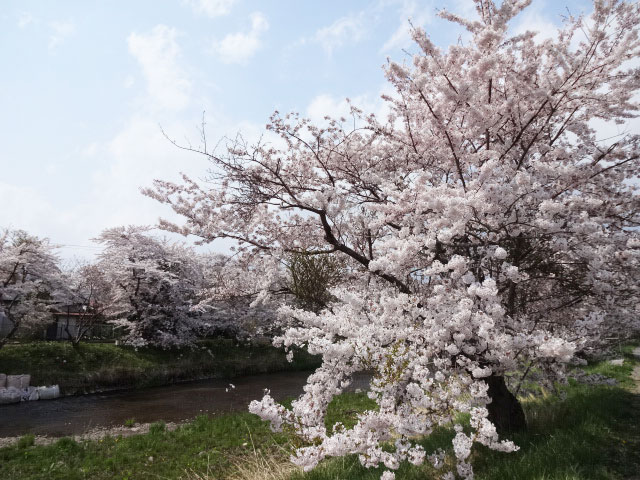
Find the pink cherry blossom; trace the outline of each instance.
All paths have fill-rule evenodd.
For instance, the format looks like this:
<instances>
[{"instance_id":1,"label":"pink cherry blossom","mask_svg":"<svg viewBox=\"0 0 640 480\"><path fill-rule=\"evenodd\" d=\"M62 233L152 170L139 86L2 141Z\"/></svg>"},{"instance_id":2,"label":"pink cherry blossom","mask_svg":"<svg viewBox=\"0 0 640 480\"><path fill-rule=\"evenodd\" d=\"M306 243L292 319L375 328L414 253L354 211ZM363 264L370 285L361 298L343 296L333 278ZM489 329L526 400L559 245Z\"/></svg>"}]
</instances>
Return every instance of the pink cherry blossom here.
<instances>
[{"instance_id":1,"label":"pink cherry blossom","mask_svg":"<svg viewBox=\"0 0 640 480\"><path fill-rule=\"evenodd\" d=\"M241 263L260 265L261 277L254 280L268 297L288 255L337 255L347 265L341 282L332 291L334 303L318 313L283 305L279 315L290 326L275 342L286 347L299 346L322 356L322 366L310 376L304 391L288 411L267 395L249 408L278 429L288 424L305 442L293 460L308 471L326 457L358 454L362 464L395 470L402 461L442 463L440 452L420 452L414 439L455 421L456 412L472 413L471 432L458 430L452 445L459 464L443 478L473 478L469 456L476 442L504 452L518 449L512 442L500 438L525 425L523 410L504 382L505 373L528 372L533 364L550 379L563 378L566 363L581 352L607 348L607 338L629 336L639 331L640 226L640 135L631 131L603 141L593 125L594 118L621 124L638 113L639 74L628 62L640 55L640 5L611 0L596 0L590 19L569 17L555 40L537 41L533 32L511 36L508 23L530 2L477 0L477 19L464 19L445 11L440 15L467 28L471 39L442 51L418 28L412 33L420 51L410 64L389 63L386 74L396 93L385 97L391 111L387 119L365 114L353 106L351 120L332 120L322 128L295 114L273 115L266 129L279 140L250 145L238 136L223 153L202 151L213 163L209 184L184 177L183 184L159 181L144 193L168 205L185 218L184 225L163 221L162 228L210 242L220 238L236 240ZM368 394L380 408L362 413L353 429L325 428L324 419L329 404L359 370L373 373Z\"/></svg>"}]
</instances>

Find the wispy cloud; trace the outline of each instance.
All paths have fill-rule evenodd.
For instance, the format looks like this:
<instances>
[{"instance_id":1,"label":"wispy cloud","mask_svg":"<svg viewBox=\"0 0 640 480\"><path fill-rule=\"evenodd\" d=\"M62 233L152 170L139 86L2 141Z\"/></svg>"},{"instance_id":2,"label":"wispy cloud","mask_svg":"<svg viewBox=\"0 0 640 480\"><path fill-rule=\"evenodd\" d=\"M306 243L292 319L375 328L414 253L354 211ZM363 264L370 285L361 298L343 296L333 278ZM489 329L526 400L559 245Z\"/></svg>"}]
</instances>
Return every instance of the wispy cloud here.
<instances>
[{"instance_id":1,"label":"wispy cloud","mask_svg":"<svg viewBox=\"0 0 640 480\"><path fill-rule=\"evenodd\" d=\"M313 41L321 45L327 54L331 55L334 49L338 48L349 42L357 42L364 38L368 30L365 11L339 18L330 25L319 29L313 37Z\"/></svg>"},{"instance_id":2,"label":"wispy cloud","mask_svg":"<svg viewBox=\"0 0 640 480\"><path fill-rule=\"evenodd\" d=\"M392 86L385 84L379 88L378 93L372 94L373 93L359 95L349 100L330 94L320 94L313 98L309 103L306 110L306 115L315 125L326 125L325 117L338 118L343 117L347 119L351 117L350 110L352 105L362 110L367 113L372 113L382 120L386 119L390 112L390 107L389 103L383 100L381 96L394 96L395 92Z\"/></svg>"},{"instance_id":3,"label":"wispy cloud","mask_svg":"<svg viewBox=\"0 0 640 480\"><path fill-rule=\"evenodd\" d=\"M35 21L35 20L33 16L30 12L21 12L18 16L18 24L19 28L24 28Z\"/></svg>"},{"instance_id":4,"label":"wispy cloud","mask_svg":"<svg viewBox=\"0 0 640 480\"><path fill-rule=\"evenodd\" d=\"M262 36L269 29L269 24L265 16L259 12L255 12L250 15L251 25L251 29L247 32L239 32L227 35L221 41L213 41L212 50L224 63L229 63L246 64L251 57L262 47Z\"/></svg>"},{"instance_id":5,"label":"wispy cloud","mask_svg":"<svg viewBox=\"0 0 640 480\"><path fill-rule=\"evenodd\" d=\"M54 21L49 23L50 33L48 46L49 50L53 50L61 44L69 37L75 33L75 24L71 21Z\"/></svg>"},{"instance_id":6,"label":"wispy cloud","mask_svg":"<svg viewBox=\"0 0 640 480\"><path fill-rule=\"evenodd\" d=\"M128 75L124 78L123 83L124 88L131 88L135 83L135 77L132 75Z\"/></svg>"},{"instance_id":7,"label":"wispy cloud","mask_svg":"<svg viewBox=\"0 0 640 480\"><path fill-rule=\"evenodd\" d=\"M407 20L417 9L414 0L378 0L368 8L339 18L329 25L320 28L311 36L301 38L290 47L295 48L310 44L319 44L330 57L338 49L350 44L358 43L368 38L389 13L390 8L396 8L400 4L402 15L403 23L399 29L404 31L395 33L388 43L389 45L403 42L405 36L409 38L408 32L405 34L404 30L408 31L409 25ZM424 17L420 15L421 23Z\"/></svg>"},{"instance_id":8,"label":"wispy cloud","mask_svg":"<svg viewBox=\"0 0 640 480\"><path fill-rule=\"evenodd\" d=\"M423 26L432 20L431 10L428 6L422 5L419 6L415 1L412 0L403 2L400 8L400 23L398 27L390 37L385 42L379 51L384 53L388 53L393 50L397 49L406 48L412 44L411 31L411 23L416 27Z\"/></svg>"},{"instance_id":9,"label":"wispy cloud","mask_svg":"<svg viewBox=\"0 0 640 480\"><path fill-rule=\"evenodd\" d=\"M142 68L147 84L147 89L150 101L156 106L167 109L180 110L188 105L192 83L178 61L181 53L180 48L176 40L177 34L176 28L171 28L164 25L157 25L147 34L131 33L128 38L128 45L129 51L136 59Z\"/></svg>"},{"instance_id":10,"label":"wispy cloud","mask_svg":"<svg viewBox=\"0 0 640 480\"><path fill-rule=\"evenodd\" d=\"M236 2L236 0L183 0L183 4L189 5L196 13L200 13L212 18L229 14L233 6Z\"/></svg>"},{"instance_id":11,"label":"wispy cloud","mask_svg":"<svg viewBox=\"0 0 640 480\"><path fill-rule=\"evenodd\" d=\"M562 19L558 16L555 24L552 18L544 14L542 8L543 2L531 6L515 19L517 23L512 28L514 34L521 34L527 31L532 31L537 33L536 38L538 41L555 38Z\"/></svg>"}]
</instances>

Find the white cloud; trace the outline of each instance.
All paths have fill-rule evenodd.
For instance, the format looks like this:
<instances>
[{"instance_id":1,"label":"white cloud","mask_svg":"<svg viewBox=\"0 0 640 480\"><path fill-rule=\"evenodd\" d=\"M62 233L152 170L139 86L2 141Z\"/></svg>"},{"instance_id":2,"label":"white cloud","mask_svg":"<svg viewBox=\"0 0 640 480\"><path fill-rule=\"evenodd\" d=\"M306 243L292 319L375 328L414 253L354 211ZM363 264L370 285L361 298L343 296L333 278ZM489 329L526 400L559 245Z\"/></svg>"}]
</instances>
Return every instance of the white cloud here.
<instances>
[{"instance_id":1,"label":"white cloud","mask_svg":"<svg viewBox=\"0 0 640 480\"><path fill-rule=\"evenodd\" d=\"M18 24L19 28L23 28L30 24L34 22L35 20L31 13L27 12L21 12L18 17Z\"/></svg>"},{"instance_id":2,"label":"white cloud","mask_svg":"<svg viewBox=\"0 0 640 480\"><path fill-rule=\"evenodd\" d=\"M98 151L99 150L99 146L97 142L93 142L88 145L80 150L80 155L84 157L94 157Z\"/></svg>"},{"instance_id":3,"label":"white cloud","mask_svg":"<svg viewBox=\"0 0 640 480\"><path fill-rule=\"evenodd\" d=\"M381 52L388 52L399 48L403 48L407 46L411 43L410 27L407 20L399 26L396 30L387 40L381 48Z\"/></svg>"},{"instance_id":4,"label":"white cloud","mask_svg":"<svg viewBox=\"0 0 640 480\"><path fill-rule=\"evenodd\" d=\"M418 6L415 1L404 1L400 10L400 24L396 30L385 42L379 51L386 53L396 49L406 48L412 45L413 41L411 37L411 26L410 21L416 27L423 26L432 20L432 15L425 5Z\"/></svg>"},{"instance_id":5,"label":"white cloud","mask_svg":"<svg viewBox=\"0 0 640 480\"><path fill-rule=\"evenodd\" d=\"M49 27L51 31L49 38L48 46L49 50L53 50L65 41L69 37L75 32L75 24L71 21L54 21L49 23Z\"/></svg>"},{"instance_id":6,"label":"white cloud","mask_svg":"<svg viewBox=\"0 0 640 480\"><path fill-rule=\"evenodd\" d=\"M6 206L10 205L12 208L4 208L0 209L0 225L2 228L23 229L36 233L39 235L46 234L46 227L43 225L56 214L56 210L41 194L38 189L33 187L9 184L0 182L0 204ZM14 223L15 219L21 219L19 224Z\"/></svg>"},{"instance_id":7,"label":"white cloud","mask_svg":"<svg viewBox=\"0 0 640 480\"><path fill-rule=\"evenodd\" d=\"M57 199L42 195L41 189L28 186L7 184L0 182L0 205L10 205L11 208L0 209L0 228L21 229L43 238L49 238L56 247L66 244L74 244L69 248L65 248L58 252L63 259L69 260L73 258L89 256L97 251L86 239L95 235L94 230L88 230L87 226L93 221L99 222L99 219L91 218L91 212L86 212L87 216L83 217L77 209L61 208L62 204L55 204ZM82 201L78 201L75 205L85 205ZM78 248L78 243L84 243L83 248Z\"/></svg>"},{"instance_id":8,"label":"white cloud","mask_svg":"<svg viewBox=\"0 0 640 480\"><path fill-rule=\"evenodd\" d=\"M332 117L349 116L349 104L345 99L341 99L329 94L321 94L312 99L307 108L307 116L316 124L322 124L325 117Z\"/></svg>"},{"instance_id":9,"label":"white cloud","mask_svg":"<svg viewBox=\"0 0 640 480\"><path fill-rule=\"evenodd\" d=\"M147 90L152 106L173 110L179 110L185 108L189 102L191 87L191 82L184 70L179 66L180 49L176 41L177 33L175 29L162 25L156 25L149 34L131 33L128 38L128 45L129 51L137 60L141 66L147 82Z\"/></svg>"},{"instance_id":10,"label":"white cloud","mask_svg":"<svg viewBox=\"0 0 640 480\"><path fill-rule=\"evenodd\" d=\"M318 29L313 36L300 39L293 45L296 47L311 43L319 44L329 56L337 49L349 44L353 44L364 40L376 26L389 16L390 8L399 8L400 18L400 25L385 43L380 51L385 52L391 49L408 46L411 42L409 19L417 26L426 24L432 19L428 10L430 3L418 5L417 0L379 0L369 8L337 19L330 25Z\"/></svg>"},{"instance_id":11,"label":"white cloud","mask_svg":"<svg viewBox=\"0 0 640 480\"><path fill-rule=\"evenodd\" d=\"M144 112L133 113L121 130L105 143L87 146L82 153L94 155L91 161L100 167L95 169L90 181L91 191L90 197L76 206L76 217L86 219L89 231L84 238L94 237L104 228L127 224L154 225L160 216L181 223L185 220L174 214L171 208L141 194L140 188L152 186L153 180L158 179L181 183L180 173L185 173L195 180L204 177L211 165L207 157L178 148L167 138L161 129L156 118ZM250 143L259 138L263 128L248 122L233 124L230 119L222 116L207 115L207 131L214 145L222 135L232 136L240 130ZM185 146L192 143L194 148L201 148L199 132L178 116L169 115L167 120L162 122L162 128L168 137Z\"/></svg>"},{"instance_id":12,"label":"white cloud","mask_svg":"<svg viewBox=\"0 0 640 480\"><path fill-rule=\"evenodd\" d=\"M95 166L90 176L82 179L66 179L57 186L56 193L33 187L0 182L0 204L12 207L0 209L0 227L21 228L39 236L48 237L56 244L72 244L60 252L65 259L75 255L90 256L100 250L89 239L94 238L105 228L131 224L144 225L154 225L160 216L178 220L169 208L141 194L140 187L150 186L155 178L178 181L178 174L182 170L196 177L205 173L208 162L202 157L177 149L163 136L155 120L134 114L121 131L103 145L93 143L77 150L77 155L85 158ZM182 137L186 132L177 122L167 126L170 131Z\"/></svg>"},{"instance_id":13,"label":"white cloud","mask_svg":"<svg viewBox=\"0 0 640 480\"><path fill-rule=\"evenodd\" d=\"M450 11L451 11L465 18L473 19L477 19L479 18L476 6L474 3L467 0L452 0L450 7Z\"/></svg>"},{"instance_id":14,"label":"white cloud","mask_svg":"<svg viewBox=\"0 0 640 480\"><path fill-rule=\"evenodd\" d=\"M104 155L103 167L93 173L91 181L91 194L82 204L75 207L76 216L87 221L85 238L94 237L105 228L129 224L154 225L160 215L173 218L170 210L154 200L140 194L140 188L150 186L155 178L178 181L178 175L181 170L191 173L202 173L206 163L195 154L190 155L172 145L163 135L155 120L144 116L133 115L121 131L105 145L105 149L100 153ZM185 131L175 124L170 124L167 129L181 134ZM188 168L195 163L197 168L193 169Z\"/></svg>"},{"instance_id":15,"label":"white cloud","mask_svg":"<svg viewBox=\"0 0 640 480\"><path fill-rule=\"evenodd\" d=\"M135 77L132 75L127 75L124 80L123 83L124 88L131 88L135 83Z\"/></svg>"},{"instance_id":16,"label":"white cloud","mask_svg":"<svg viewBox=\"0 0 640 480\"><path fill-rule=\"evenodd\" d=\"M236 0L183 0L183 3L189 5L195 12L207 15L208 17L213 18L229 14L233 6L236 2Z\"/></svg>"},{"instance_id":17,"label":"white cloud","mask_svg":"<svg viewBox=\"0 0 640 480\"><path fill-rule=\"evenodd\" d=\"M559 25L554 24L554 22L531 6L517 18L517 23L512 33L516 35L522 34L528 31L532 31L537 33L535 38L538 42L547 39L556 39Z\"/></svg>"},{"instance_id":18,"label":"white cloud","mask_svg":"<svg viewBox=\"0 0 640 480\"><path fill-rule=\"evenodd\" d=\"M319 43L328 55L332 54L333 50L342 46L347 42L354 43L363 39L367 32L367 26L369 22L367 22L365 12L339 18L330 25L319 29L315 34L312 40L317 43Z\"/></svg>"},{"instance_id":19,"label":"white cloud","mask_svg":"<svg viewBox=\"0 0 640 480\"><path fill-rule=\"evenodd\" d=\"M346 99L337 97L329 94L322 94L313 98L307 107L306 114L313 123L321 126L326 123L325 117L337 118L342 117L350 119L350 107L349 103ZM375 95L367 94L360 95L351 99L351 104L356 107L362 110L365 115L372 113L376 115L380 120L385 120L390 111L389 104L380 97L384 94L390 96L394 96L395 92L391 85L384 83Z\"/></svg>"},{"instance_id":20,"label":"white cloud","mask_svg":"<svg viewBox=\"0 0 640 480\"><path fill-rule=\"evenodd\" d=\"M0 227L22 228L34 234L51 238L53 243L69 245L61 251L62 258L69 259L79 256L88 260L101 249L91 242L103 229L123 225L155 225L160 217L179 223L185 222L171 208L141 194L140 187L151 187L154 179L181 182L180 171L196 179L203 178L211 165L206 157L176 148L162 133L156 119L144 113L133 113L122 129L104 144L96 142L77 148L76 155L85 158L93 167L90 174L79 182L74 178L68 178L57 186L55 194L37 188L0 182L0 205L10 205L11 208L0 209ZM230 136L241 130L245 138L252 142L259 138L263 130L261 126L247 122L233 125L228 118L213 117L208 130L214 140L224 133ZM195 148L199 146L196 132L185 127L185 122L177 118L162 125L168 134L186 144L185 138L193 139ZM206 249L228 250L228 242L216 242Z\"/></svg>"},{"instance_id":21,"label":"white cloud","mask_svg":"<svg viewBox=\"0 0 640 480\"><path fill-rule=\"evenodd\" d=\"M267 19L261 12L255 12L250 15L251 23L251 30L246 33L240 32L228 35L218 42L214 42L212 49L224 63L229 63L246 64L249 59L262 47L262 35L268 30L269 26Z\"/></svg>"}]
</instances>

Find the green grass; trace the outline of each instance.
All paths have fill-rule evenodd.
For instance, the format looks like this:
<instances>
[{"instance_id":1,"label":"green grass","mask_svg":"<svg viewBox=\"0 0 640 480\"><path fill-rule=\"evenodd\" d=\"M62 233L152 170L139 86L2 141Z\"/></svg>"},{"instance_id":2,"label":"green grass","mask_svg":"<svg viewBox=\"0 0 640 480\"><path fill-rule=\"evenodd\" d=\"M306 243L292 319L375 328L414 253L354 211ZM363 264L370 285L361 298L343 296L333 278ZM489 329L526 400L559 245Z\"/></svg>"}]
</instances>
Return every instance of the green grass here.
<instances>
[{"instance_id":1,"label":"green grass","mask_svg":"<svg viewBox=\"0 0 640 480\"><path fill-rule=\"evenodd\" d=\"M32 434L28 434L23 436L21 436L16 445L18 449L22 449L30 447L34 445L35 441L35 436Z\"/></svg>"},{"instance_id":2,"label":"green grass","mask_svg":"<svg viewBox=\"0 0 640 480\"><path fill-rule=\"evenodd\" d=\"M325 419L325 426L330 429L335 423L340 422L347 428L352 428L357 422L357 414L366 410L377 408L375 401L369 399L365 393L345 393L334 398L330 404Z\"/></svg>"},{"instance_id":3,"label":"green grass","mask_svg":"<svg viewBox=\"0 0 640 480\"><path fill-rule=\"evenodd\" d=\"M626 388L632 386L628 376L637 361L627 353L625 365L616 367L604 362L588 367L591 372L608 374L620 381L620 386L585 386L572 382L563 388L564 398L548 395L525 399L523 403L529 426L528 431L512 437L521 449L515 453L498 453L476 445L472 457L477 480L527 479L534 480L631 479L640 472L640 397ZM102 441L77 443L69 439L63 439L50 446L30 446L33 440L25 437L17 446L0 449L0 478L4 480L69 479L178 479L185 476L185 472L211 472L211 479L224 478L233 468L232 462L252 456L253 445L262 452L282 452L282 448L289 449L294 439L284 434L273 434L265 423L247 412L214 417L202 416L170 433L161 422L154 424L148 434L125 438L108 438ZM381 469L364 469L355 455L343 458L328 460L309 473L292 475L291 480L378 480ZM354 424L357 413L375 405L365 395L352 393L339 396L330 405L327 416L327 425L341 420L348 428ZM442 428L421 442L429 454L440 447L450 452L451 430ZM413 480L435 478L433 469L428 466L417 467L405 464L397 472L397 479Z\"/></svg>"},{"instance_id":4,"label":"green grass","mask_svg":"<svg viewBox=\"0 0 640 480\"><path fill-rule=\"evenodd\" d=\"M619 385L626 388L631 388L634 382L631 377L631 373L635 365L637 365L637 360L632 353L634 346L632 345L627 345L622 347L617 358L623 358L624 362L622 366L611 365L608 361L604 361L596 362L585 367L584 370L588 373L595 373L616 379Z\"/></svg>"},{"instance_id":5,"label":"green grass","mask_svg":"<svg viewBox=\"0 0 640 480\"><path fill-rule=\"evenodd\" d=\"M164 423L160 422L151 425L149 433L125 438L109 437L104 440L78 443L69 438L64 438L52 445L29 447L28 442L34 439L20 440L18 445L0 449L0 480L15 480L136 479L177 479L185 475L185 471L206 472L215 472L216 478L233 468L230 459L236 459L252 453L254 446L265 453L290 447L291 438L284 434L273 433L266 422L262 422L257 416L247 413L235 413L227 415L211 417L202 416L172 432L167 431ZM345 394L335 400L329 407L328 414L330 419L343 421L344 425L353 425L356 413L374 405L364 394Z\"/></svg>"},{"instance_id":6,"label":"green grass","mask_svg":"<svg viewBox=\"0 0 640 480\"><path fill-rule=\"evenodd\" d=\"M238 345L229 339L201 341L198 348L166 350L151 348L136 349L104 343L84 343L75 349L67 342L35 342L20 344L9 344L0 350L0 372L8 374L30 373L32 377L32 385L59 384L64 394L83 393L105 389L146 387L172 383L178 381L207 377L230 377L246 374L253 374L287 370L304 370L317 366L319 360L303 352L297 352L292 363L287 363L284 351L268 345Z\"/></svg>"},{"instance_id":7,"label":"green grass","mask_svg":"<svg viewBox=\"0 0 640 480\"><path fill-rule=\"evenodd\" d=\"M621 366L614 366L605 361L589 366L584 370L614 378L620 383L616 387L580 385L574 382L562 388L563 398L547 394L523 400L529 431L511 437L521 450L514 453L495 452L478 445L471 456L477 480L555 480L618 479L637 478L640 473L640 396L629 391L635 385L630 376L633 368L640 363L631 355L631 348L624 348L625 363ZM290 480L378 480L383 469L364 469L355 455L343 458L327 460L310 473L294 475ZM453 436L452 430L441 429L421 442L428 454L441 447L451 453L450 441ZM437 478L433 469L428 466L417 467L405 464L396 473L396 479L410 480Z\"/></svg>"},{"instance_id":8,"label":"green grass","mask_svg":"<svg viewBox=\"0 0 640 480\"><path fill-rule=\"evenodd\" d=\"M573 386L568 389L566 400L560 400L554 397L527 402L525 406L530 431L512 438L522 449L515 454L501 454L480 448L475 459L476 471L480 479L501 479L505 478L534 479L626 479L640 471L640 403L635 395L621 388Z\"/></svg>"},{"instance_id":9,"label":"green grass","mask_svg":"<svg viewBox=\"0 0 640 480\"><path fill-rule=\"evenodd\" d=\"M251 446L250 432L254 442L267 450L288 441L284 435L273 434L266 425L255 416L248 413L241 413L210 418L202 416L172 432L167 432L162 423L154 424L148 434L129 437L108 437L101 441L78 443L69 438L64 438L52 445L27 448L17 446L0 449L0 477L4 480L19 480L136 479L177 479L184 475L187 470L224 472L230 468L229 458L249 453Z\"/></svg>"}]
</instances>

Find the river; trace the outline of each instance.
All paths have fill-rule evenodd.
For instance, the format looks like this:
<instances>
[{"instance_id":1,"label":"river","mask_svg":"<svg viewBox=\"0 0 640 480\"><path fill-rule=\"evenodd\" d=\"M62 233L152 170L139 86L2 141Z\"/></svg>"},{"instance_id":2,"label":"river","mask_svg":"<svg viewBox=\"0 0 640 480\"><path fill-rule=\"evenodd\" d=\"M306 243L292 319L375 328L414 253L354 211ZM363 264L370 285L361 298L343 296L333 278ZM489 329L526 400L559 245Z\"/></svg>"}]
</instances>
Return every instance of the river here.
<instances>
[{"instance_id":1,"label":"river","mask_svg":"<svg viewBox=\"0 0 640 480\"><path fill-rule=\"evenodd\" d=\"M44 435L53 437L81 434L93 428L122 426L128 418L143 423L160 421L171 422L181 422L203 414L216 414L247 410L250 401L261 398L265 389L269 389L273 397L277 400L296 397L302 393L302 388L310 372L281 372L276 373L237 377L229 380L221 379L212 379L144 389L78 396L0 406L0 437L12 437L27 434ZM350 390L367 388L370 376L363 374L354 378Z\"/></svg>"}]
</instances>

